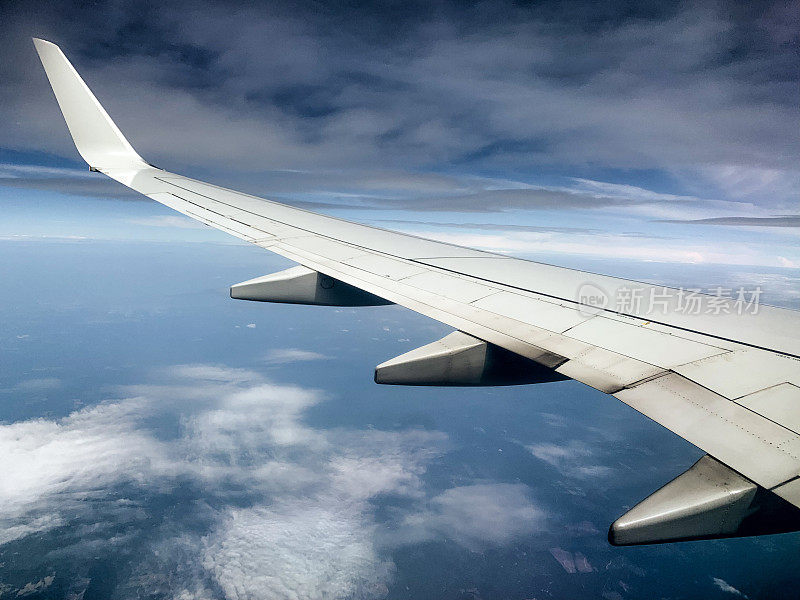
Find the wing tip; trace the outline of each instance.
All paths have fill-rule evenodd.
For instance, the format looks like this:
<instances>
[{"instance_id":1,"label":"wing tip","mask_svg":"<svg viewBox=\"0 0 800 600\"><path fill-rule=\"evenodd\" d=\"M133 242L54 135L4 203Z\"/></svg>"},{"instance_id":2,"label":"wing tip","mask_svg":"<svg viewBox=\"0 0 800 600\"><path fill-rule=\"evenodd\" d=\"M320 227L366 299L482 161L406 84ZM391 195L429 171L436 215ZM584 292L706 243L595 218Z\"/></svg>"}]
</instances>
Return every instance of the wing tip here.
<instances>
[{"instance_id":1,"label":"wing tip","mask_svg":"<svg viewBox=\"0 0 800 600\"><path fill-rule=\"evenodd\" d=\"M41 38L31 37L74 142L78 151L87 163L96 170L115 169L136 170L150 166L135 151L80 76L59 46Z\"/></svg>"},{"instance_id":2,"label":"wing tip","mask_svg":"<svg viewBox=\"0 0 800 600\"><path fill-rule=\"evenodd\" d=\"M60 52L60 47L54 43L44 39L35 37L31 37L33 43L37 50L40 50L46 48L51 48L58 49Z\"/></svg>"}]
</instances>

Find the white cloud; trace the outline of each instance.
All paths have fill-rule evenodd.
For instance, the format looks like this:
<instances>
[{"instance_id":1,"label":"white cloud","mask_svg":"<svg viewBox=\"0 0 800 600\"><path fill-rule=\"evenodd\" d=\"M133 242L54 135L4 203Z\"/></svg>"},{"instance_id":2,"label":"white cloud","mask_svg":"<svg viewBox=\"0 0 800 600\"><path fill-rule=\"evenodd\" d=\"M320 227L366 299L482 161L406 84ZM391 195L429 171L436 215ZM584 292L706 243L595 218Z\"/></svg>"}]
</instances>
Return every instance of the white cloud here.
<instances>
[{"instance_id":1,"label":"white cloud","mask_svg":"<svg viewBox=\"0 0 800 600\"><path fill-rule=\"evenodd\" d=\"M168 52L159 24L170 20L172 8L154 8L152 26L141 33L163 52L143 53L124 47L111 61L81 56L81 45L68 40L85 39L88 31L63 31L64 49L145 157L237 169L274 167L313 170L320 166L377 168L373 177L398 165L446 165L473 155L479 164L584 166L708 172L708 179L728 184L732 194L757 194L765 204L775 189L796 191L795 136L796 107L787 85L786 48L765 47L762 51L737 57L735 62L714 60L737 46L741 23L731 11L691 5L644 19L609 19L603 37L579 28L553 29L538 11L506 10L507 19L486 18L479 39L463 35L457 18L452 26L426 18L412 19L399 38L381 36L377 47L359 37L355 51L347 26L332 34L327 18L300 10L287 15L251 8L232 12L211 4L200 11L188 10L191 25L170 33L169 45L194 47L215 58L201 68ZM4 88L4 145L76 155L66 135L52 135L64 127L44 80L22 76L37 66L31 50L16 42L31 24L16 17L9 22L5 80L15 83ZM101 26L90 30L95 43L112 43ZM304 110L309 101L323 111L310 117ZM119 16L112 30L123 30L128 19ZM352 28L363 27L358 19L347 19ZM573 48L592 48L585 54ZM281 48L295 48L289 56Z\"/></svg>"},{"instance_id":2,"label":"white cloud","mask_svg":"<svg viewBox=\"0 0 800 600\"><path fill-rule=\"evenodd\" d=\"M63 177L88 179L97 177L87 169L63 168L38 165L29 165L10 163L0 163L0 178L6 178L10 179L34 177Z\"/></svg>"},{"instance_id":3,"label":"white cloud","mask_svg":"<svg viewBox=\"0 0 800 600\"><path fill-rule=\"evenodd\" d=\"M91 535L62 548L59 552L98 552L122 542L112 531L119 518L131 523L150 493L166 494L179 481L194 481L203 494L197 497L209 522L205 531L182 531L179 521L170 525L169 538L153 542L153 552L178 539L183 550L158 556L181 555L193 564L171 579L175 597L203 597L210 579L231 598L332 598L380 596L386 592L394 570L390 552L399 545L424 539L451 539L470 548L505 544L542 526L543 513L528 499L528 487L518 484L484 484L454 488L428 499L421 479L428 463L443 452L447 441L443 433L415 429L396 431L315 428L304 424L304 411L323 400L322 393L294 386L274 385L253 371L214 365L179 365L156 374L157 382L119 388L122 399L86 408L59 420L37 419L0 426L0 451L6 458L6 471L0 482L1 544L30 534L84 527L81 519L91 523ZM381 496L400 496L409 502L397 517L400 530L380 529L373 504ZM173 570L167 559L143 556L137 581L163 581L157 570ZM175 422L179 435L162 439L153 423ZM115 500L111 491L125 485L126 495ZM138 535L129 526L125 545Z\"/></svg>"},{"instance_id":4,"label":"white cloud","mask_svg":"<svg viewBox=\"0 0 800 600\"><path fill-rule=\"evenodd\" d=\"M582 442L573 440L564 444L542 443L527 445L526 449L537 458L555 467L565 475L577 478L589 478L608 476L613 471L609 467L590 463L591 457L596 454L596 450Z\"/></svg>"},{"instance_id":5,"label":"white cloud","mask_svg":"<svg viewBox=\"0 0 800 600\"><path fill-rule=\"evenodd\" d=\"M0 519L4 526L40 529L59 522L59 511L43 516L38 511L58 500L68 505L69 492L93 493L123 479L138 480L160 473L164 467L162 445L145 433L137 430L138 420L146 409L146 402L137 398L119 403L104 404L76 412L58 421L39 419L0 426L0 453L4 458L4 475L0 480Z\"/></svg>"},{"instance_id":6,"label":"white cloud","mask_svg":"<svg viewBox=\"0 0 800 600\"><path fill-rule=\"evenodd\" d=\"M188 364L184 365L177 365L166 370L168 374L181 379L214 381L223 384L240 384L250 382L261 381L261 376L255 372L245 369L233 368L219 365L201 364Z\"/></svg>"},{"instance_id":7,"label":"white cloud","mask_svg":"<svg viewBox=\"0 0 800 600\"><path fill-rule=\"evenodd\" d=\"M664 240L633 237L611 233L593 234L576 233L568 236L556 233L532 232L510 232L499 234L487 234L467 231L457 232L429 229L422 231L414 231L416 235L449 243L505 254L524 256L540 256L544 254L565 254L601 258L659 262L724 264L733 265L778 267L793 263L794 257L779 257L767 246L742 244L725 247L711 241L696 238L690 241L683 241L679 244L665 244Z\"/></svg>"},{"instance_id":8,"label":"white cloud","mask_svg":"<svg viewBox=\"0 0 800 600\"><path fill-rule=\"evenodd\" d=\"M593 478L596 477L604 477L613 473L613 469L609 467L601 465L582 465L575 468L573 472L576 476L581 477Z\"/></svg>"},{"instance_id":9,"label":"white cloud","mask_svg":"<svg viewBox=\"0 0 800 600\"><path fill-rule=\"evenodd\" d=\"M590 448L581 442L572 441L563 445L548 443L531 444L526 447L534 456L554 466L558 467L566 461L590 456L592 453Z\"/></svg>"},{"instance_id":10,"label":"white cloud","mask_svg":"<svg viewBox=\"0 0 800 600\"><path fill-rule=\"evenodd\" d=\"M332 599L378 597L385 595L393 570L392 561L380 556L371 536L373 525L365 514L362 506L341 505L332 496L289 502L282 502L273 506L244 509L231 509L208 541L203 560L204 567L210 571L228 599L327 598Z\"/></svg>"},{"instance_id":11,"label":"white cloud","mask_svg":"<svg viewBox=\"0 0 800 600\"><path fill-rule=\"evenodd\" d=\"M185 420L184 426L187 434L186 443L202 457L226 453L232 457L233 453L256 452L264 453L270 446L323 446L327 443L324 436L320 431L304 426L300 418L302 411L320 401L319 393L290 386L278 386L266 383L254 383L240 389L229 390L212 406Z\"/></svg>"},{"instance_id":12,"label":"white cloud","mask_svg":"<svg viewBox=\"0 0 800 600\"><path fill-rule=\"evenodd\" d=\"M800 260L792 259L781 256L778 256L777 259L779 266L789 268L795 269L800 268Z\"/></svg>"},{"instance_id":13,"label":"white cloud","mask_svg":"<svg viewBox=\"0 0 800 600\"><path fill-rule=\"evenodd\" d=\"M555 559L564 569L568 573L573 574L577 572L575 562L572 553L560 548L551 548L550 553Z\"/></svg>"},{"instance_id":14,"label":"white cloud","mask_svg":"<svg viewBox=\"0 0 800 600\"><path fill-rule=\"evenodd\" d=\"M505 545L518 536L528 535L542 529L544 524L545 514L530 501L528 487L522 484L478 484L451 488L431 499L428 510L408 517L405 524L407 529L403 534L411 541L441 536L459 543L476 551L487 545Z\"/></svg>"},{"instance_id":15,"label":"white cloud","mask_svg":"<svg viewBox=\"0 0 800 600\"><path fill-rule=\"evenodd\" d=\"M280 364L305 361L322 360L329 358L325 355L317 352L293 348L277 348L269 351L264 359L269 363Z\"/></svg>"},{"instance_id":16,"label":"white cloud","mask_svg":"<svg viewBox=\"0 0 800 600\"><path fill-rule=\"evenodd\" d=\"M713 577L712 580L715 586L724 592L729 593L736 596L747 598L747 596L737 589L729 584L721 578Z\"/></svg>"},{"instance_id":17,"label":"white cloud","mask_svg":"<svg viewBox=\"0 0 800 600\"><path fill-rule=\"evenodd\" d=\"M485 482L451 488L431 497L421 479L429 463L446 450L447 438L441 432L421 430L321 429L305 424L304 412L325 399L323 393L295 386L273 384L254 371L215 365L179 365L157 373L153 383L120 387L122 399L79 410L61 419L37 419L0 426L0 451L6 458L6 472L0 482L0 544L49 531L86 531L57 552L98 552L135 541L138 534L131 528L149 495L168 493L180 480L182 488L202 490L187 510L199 510L207 524L201 532L175 521L165 528L165 538L151 541L152 555L144 554L133 576L140 582L163 582L168 572L175 597L210 597L209 582L222 589L228 598L354 598L384 596L394 573L391 551L402 545L427 540L450 540L473 550L505 544L543 528L546 515L532 501L526 485ZM387 497L405 499L386 527L375 516L375 501ZM157 423L173 423L179 434L162 438ZM121 519L130 525L122 538L113 529ZM188 563L175 577L174 557ZM125 488L125 497L115 497L112 491Z\"/></svg>"},{"instance_id":18,"label":"white cloud","mask_svg":"<svg viewBox=\"0 0 800 600\"><path fill-rule=\"evenodd\" d=\"M154 227L166 227L188 229L205 229L207 226L197 221L184 216L172 215L157 215L148 217L131 219L127 221L133 224Z\"/></svg>"},{"instance_id":19,"label":"white cloud","mask_svg":"<svg viewBox=\"0 0 800 600\"><path fill-rule=\"evenodd\" d=\"M0 545L5 544L9 542L37 532L45 531L61 525L65 522L59 515L51 514L46 515L16 522L10 519L2 522L2 528L0 531Z\"/></svg>"},{"instance_id":20,"label":"white cloud","mask_svg":"<svg viewBox=\"0 0 800 600\"><path fill-rule=\"evenodd\" d=\"M722 164L700 168L700 174L732 198L763 200L768 197L775 204L785 202L787 206L796 206L796 200L797 190L800 185L800 170L783 170L772 168L762 168L731 164Z\"/></svg>"}]
</instances>

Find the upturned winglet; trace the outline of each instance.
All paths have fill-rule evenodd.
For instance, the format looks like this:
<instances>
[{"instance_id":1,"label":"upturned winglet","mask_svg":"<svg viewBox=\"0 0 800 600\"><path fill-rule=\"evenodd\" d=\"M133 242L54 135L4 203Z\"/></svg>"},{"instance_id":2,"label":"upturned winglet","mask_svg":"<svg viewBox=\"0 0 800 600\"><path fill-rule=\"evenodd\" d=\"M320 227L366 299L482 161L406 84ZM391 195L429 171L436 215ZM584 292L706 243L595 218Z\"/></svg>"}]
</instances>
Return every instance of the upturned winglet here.
<instances>
[{"instance_id":1,"label":"upturned winglet","mask_svg":"<svg viewBox=\"0 0 800 600\"><path fill-rule=\"evenodd\" d=\"M32 38L69 130L78 151L92 169L102 171L120 169L141 169L149 166L136 152L120 131L58 46L45 40Z\"/></svg>"}]
</instances>

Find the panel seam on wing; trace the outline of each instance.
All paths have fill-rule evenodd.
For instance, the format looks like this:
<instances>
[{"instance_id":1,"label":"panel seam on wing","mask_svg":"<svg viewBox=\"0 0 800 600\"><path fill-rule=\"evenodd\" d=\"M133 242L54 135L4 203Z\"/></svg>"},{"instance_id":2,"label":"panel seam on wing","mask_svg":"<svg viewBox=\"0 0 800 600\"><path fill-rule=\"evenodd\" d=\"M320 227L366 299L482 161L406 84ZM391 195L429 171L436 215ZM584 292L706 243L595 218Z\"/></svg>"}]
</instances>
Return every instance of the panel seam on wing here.
<instances>
[{"instance_id":1,"label":"panel seam on wing","mask_svg":"<svg viewBox=\"0 0 800 600\"><path fill-rule=\"evenodd\" d=\"M800 461L800 456L785 449L782 446L790 441L791 438L777 444L753 432L730 419L709 408L705 405L697 402L690 397L671 387L663 385L663 382L656 381L655 385L660 387L670 393L674 394L710 414L732 425L751 436L773 447L796 460ZM709 391L724 401L731 402L732 401L705 387L677 373L674 374L684 380L699 386ZM800 436L791 430L779 424L775 424L790 433L795 439L800 440ZM745 407L741 407L755 415L768 421L765 417Z\"/></svg>"}]
</instances>

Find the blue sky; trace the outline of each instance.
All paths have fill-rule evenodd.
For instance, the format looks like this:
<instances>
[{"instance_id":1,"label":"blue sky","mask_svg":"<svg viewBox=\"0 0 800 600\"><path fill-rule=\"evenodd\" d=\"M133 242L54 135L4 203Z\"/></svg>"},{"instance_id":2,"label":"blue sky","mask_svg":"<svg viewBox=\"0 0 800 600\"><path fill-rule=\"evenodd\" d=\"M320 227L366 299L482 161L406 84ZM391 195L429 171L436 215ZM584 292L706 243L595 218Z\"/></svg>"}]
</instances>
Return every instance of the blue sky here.
<instances>
[{"instance_id":1,"label":"blue sky","mask_svg":"<svg viewBox=\"0 0 800 600\"><path fill-rule=\"evenodd\" d=\"M59 203L57 193L134 199L116 184L87 174L73 149L28 37L38 34L60 44L140 153L154 164L225 185L360 220L522 256L559 255L790 268L800 267L798 236L798 168L796 38L797 3L736 3L507 4L404 3L379 6L278 3L262 6L222 2L203 5L116 3L91 7L4 3L2 50L10 59L0 69L4 130L0 134L0 180L4 204L10 205L0 234L122 236L159 237L156 226L181 223L151 216L148 229L140 203L132 203L114 219L102 209L71 218L74 197ZM180 226L168 235L196 240L198 233Z\"/></svg>"}]
</instances>

